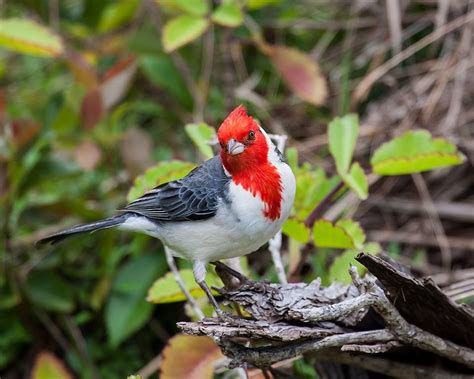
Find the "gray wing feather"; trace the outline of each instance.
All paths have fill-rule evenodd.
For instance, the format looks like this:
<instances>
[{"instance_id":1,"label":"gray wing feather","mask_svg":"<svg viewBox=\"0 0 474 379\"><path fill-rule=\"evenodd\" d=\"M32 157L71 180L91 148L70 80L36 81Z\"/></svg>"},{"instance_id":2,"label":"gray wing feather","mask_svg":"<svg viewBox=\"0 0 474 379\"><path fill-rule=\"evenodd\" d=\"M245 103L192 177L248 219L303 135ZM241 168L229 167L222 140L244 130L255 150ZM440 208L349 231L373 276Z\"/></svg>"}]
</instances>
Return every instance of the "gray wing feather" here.
<instances>
[{"instance_id":1,"label":"gray wing feather","mask_svg":"<svg viewBox=\"0 0 474 379\"><path fill-rule=\"evenodd\" d=\"M215 215L217 211L218 205L220 200L227 201L226 193L230 179L225 173L223 169L220 157L216 156L192 171L188 175L181 179L160 185L126 206L125 210L145 216L155 221L180 221L206 219Z\"/></svg>"}]
</instances>

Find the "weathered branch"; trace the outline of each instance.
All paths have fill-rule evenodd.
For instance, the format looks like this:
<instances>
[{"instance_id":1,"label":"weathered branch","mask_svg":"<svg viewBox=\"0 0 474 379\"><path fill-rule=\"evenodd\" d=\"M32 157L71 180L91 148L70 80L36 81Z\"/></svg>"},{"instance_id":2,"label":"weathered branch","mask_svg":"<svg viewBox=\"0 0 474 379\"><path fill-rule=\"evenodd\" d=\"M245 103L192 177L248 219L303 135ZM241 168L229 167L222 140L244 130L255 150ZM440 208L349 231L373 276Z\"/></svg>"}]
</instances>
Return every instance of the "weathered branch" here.
<instances>
[{"instance_id":1,"label":"weathered branch","mask_svg":"<svg viewBox=\"0 0 474 379\"><path fill-rule=\"evenodd\" d=\"M308 283L273 284L248 280L219 264L217 271L225 283L230 283L221 291L226 302L236 302L254 319L230 318L226 321L207 319L199 323L178 323L184 333L212 336L231 360L230 366L235 367L246 363L259 367L268 367L277 362L303 354L322 352L335 348L342 352L355 352L369 354L382 354L393 349L416 348L458 363L468 369L474 369L474 350L462 340L450 340L448 336L439 336L435 327L429 327L430 322L447 314L455 329L463 322L465 326L474 321L470 313L451 301L430 281L422 282L401 271L379 258L360 253L357 258L380 282L370 275L361 280L354 269L349 270L354 284L346 286L334 284L326 288L322 287L319 280ZM401 301L399 291L407 291L407 296L418 301L416 318L405 310L411 305ZM432 302L426 308L430 313L423 314L423 300ZM396 291L391 286L394 282L402 286ZM450 331L458 338L459 329ZM418 292L425 300L415 297ZM439 299L438 303L433 303L433 299ZM441 305L442 309L433 309ZM242 344L243 337L247 343ZM445 330L451 329L445 325ZM253 347L257 342L259 346Z\"/></svg>"}]
</instances>

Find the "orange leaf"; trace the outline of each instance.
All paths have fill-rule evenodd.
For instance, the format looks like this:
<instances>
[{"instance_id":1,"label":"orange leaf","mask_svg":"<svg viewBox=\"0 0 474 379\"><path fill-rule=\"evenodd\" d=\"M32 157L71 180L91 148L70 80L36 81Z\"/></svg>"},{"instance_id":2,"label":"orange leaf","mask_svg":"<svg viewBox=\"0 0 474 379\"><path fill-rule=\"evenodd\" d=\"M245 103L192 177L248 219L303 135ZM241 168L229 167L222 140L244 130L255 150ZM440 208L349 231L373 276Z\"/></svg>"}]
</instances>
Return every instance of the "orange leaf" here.
<instances>
[{"instance_id":1,"label":"orange leaf","mask_svg":"<svg viewBox=\"0 0 474 379\"><path fill-rule=\"evenodd\" d=\"M46 351L41 351L37 356L32 370L31 379L73 379L73 377L67 369L61 360L60 360L54 355L50 352Z\"/></svg>"},{"instance_id":2,"label":"orange leaf","mask_svg":"<svg viewBox=\"0 0 474 379\"><path fill-rule=\"evenodd\" d=\"M328 93L326 80L322 74L319 65L307 54L295 49L284 46L275 46L269 45L260 41L257 45L263 53L269 56L272 62L286 83L293 91L298 96L302 99L310 103L318 106L324 104Z\"/></svg>"},{"instance_id":3,"label":"orange leaf","mask_svg":"<svg viewBox=\"0 0 474 379\"><path fill-rule=\"evenodd\" d=\"M82 126L86 129L93 129L103 116L104 110L101 93L99 89L96 87L87 92L84 97L81 105L81 109L80 113Z\"/></svg>"},{"instance_id":4,"label":"orange leaf","mask_svg":"<svg viewBox=\"0 0 474 379\"><path fill-rule=\"evenodd\" d=\"M198 336L176 335L169 342L162 353L163 359L161 369L160 379L213 379L214 366L216 362L224 357L219 348L211 338L203 336Z\"/></svg>"},{"instance_id":5,"label":"orange leaf","mask_svg":"<svg viewBox=\"0 0 474 379\"><path fill-rule=\"evenodd\" d=\"M30 119L16 119L11 122L11 126L13 138L15 144L20 147L25 145L38 133L40 128L40 124Z\"/></svg>"}]
</instances>

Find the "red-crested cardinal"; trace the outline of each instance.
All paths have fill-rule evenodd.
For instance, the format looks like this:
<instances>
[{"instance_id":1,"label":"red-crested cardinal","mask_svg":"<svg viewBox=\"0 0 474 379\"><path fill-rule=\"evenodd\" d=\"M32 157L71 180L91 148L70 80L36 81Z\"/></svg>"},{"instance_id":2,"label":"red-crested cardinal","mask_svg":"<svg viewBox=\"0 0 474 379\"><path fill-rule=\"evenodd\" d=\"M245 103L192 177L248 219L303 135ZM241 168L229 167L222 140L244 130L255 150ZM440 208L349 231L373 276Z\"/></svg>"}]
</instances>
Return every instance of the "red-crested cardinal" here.
<instances>
[{"instance_id":1,"label":"red-crested cardinal","mask_svg":"<svg viewBox=\"0 0 474 379\"><path fill-rule=\"evenodd\" d=\"M93 223L75 226L42 239L38 243L54 243L76 234L114 227L124 230L144 233L159 239L170 249L175 256L194 261L193 269L195 280L205 292L218 314L222 313L205 281L207 263L248 254L258 249L279 231L289 214L293 204L296 186L294 174L266 133L252 117L248 116L244 107L240 105L228 115L218 130L218 138L221 148L220 154L210 159L181 179L160 185L126 206L121 214Z\"/></svg>"}]
</instances>

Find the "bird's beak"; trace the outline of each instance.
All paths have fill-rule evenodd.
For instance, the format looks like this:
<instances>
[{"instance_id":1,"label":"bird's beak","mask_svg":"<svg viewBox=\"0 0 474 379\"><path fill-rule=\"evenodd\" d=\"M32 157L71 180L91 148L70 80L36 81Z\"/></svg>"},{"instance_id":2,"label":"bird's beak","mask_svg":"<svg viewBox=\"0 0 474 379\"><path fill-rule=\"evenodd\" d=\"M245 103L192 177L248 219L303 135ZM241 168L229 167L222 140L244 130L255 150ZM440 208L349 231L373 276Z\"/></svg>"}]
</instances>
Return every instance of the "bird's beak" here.
<instances>
[{"instance_id":1,"label":"bird's beak","mask_svg":"<svg viewBox=\"0 0 474 379\"><path fill-rule=\"evenodd\" d=\"M233 139L230 139L227 144L227 150L230 155L237 155L243 152L245 148L245 145Z\"/></svg>"}]
</instances>

